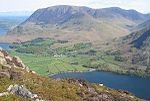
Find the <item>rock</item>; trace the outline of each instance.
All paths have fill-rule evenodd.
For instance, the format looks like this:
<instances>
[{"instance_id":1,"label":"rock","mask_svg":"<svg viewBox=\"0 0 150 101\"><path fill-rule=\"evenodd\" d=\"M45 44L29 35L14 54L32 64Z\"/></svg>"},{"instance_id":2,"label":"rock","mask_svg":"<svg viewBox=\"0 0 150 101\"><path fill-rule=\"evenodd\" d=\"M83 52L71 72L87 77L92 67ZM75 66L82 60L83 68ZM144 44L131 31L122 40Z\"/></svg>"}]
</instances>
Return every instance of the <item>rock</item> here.
<instances>
[{"instance_id":1,"label":"rock","mask_svg":"<svg viewBox=\"0 0 150 101\"><path fill-rule=\"evenodd\" d=\"M36 72L34 71L30 71L31 73L36 74Z\"/></svg>"},{"instance_id":2,"label":"rock","mask_svg":"<svg viewBox=\"0 0 150 101\"><path fill-rule=\"evenodd\" d=\"M8 53L1 48L0 49L0 53L2 53L4 57L8 56Z\"/></svg>"},{"instance_id":3,"label":"rock","mask_svg":"<svg viewBox=\"0 0 150 101\"><path fill-rule=\"evenodd\" d=\"M4 54L0 51L0 57L3 58L4 58Z\"/></svg>"},{"instance_id":4,"label":"rock","mask_svg":"<svg viewBox=\"0 0 150 101\"><path fill-rule=\"evenodd\" d=\"M7 92L2 92L4 93L0 93L0 98L2 96L9 95L9 93Z\"/></svg>"},{"instance_id":5,"label":"rock","mask_svg":"<svg viewBox=\"0 0 150 101\"><path fill-rule=\"evenodd\" d=\"M0 64L4 64L5 63L5 59L4 58L0 58Z\"/></svg>"},{"instance_id":6,"label":"rock","mask_svg":"<svg viewBox=\"0 0 150 101\"><path fill-rule=\"evenodd\" d=\"M103 84L99 84L99 86L105 86Z\"/></svg>"},{"instance_id":7,"label":"rock","mask_svg":"<svg viewBox=\"0 0 150 101\"><path fill-rule=\"evenodd\" d=\"M12 58L8 56L6 56L5 59L7 63L7 64L12 65L13 65Z\"/></svg>"},{"instance_id":8,"label":"rock","mask_svg":"<svg viewBox=\"0 0 150 101\"><path fill-rule=\"evenodd\" d=\"M17 85L12 86L14 85L10 85L7 90L8 90L8 92L12 93L10 94L15 94L19 96L33 99L38 97L37 94L33 94L27 89L22 85L21 86Z\"/></svg>"},{"instance_id":9,"label":"rock","mask_svg":"<svg viewBox=\"0 0 150 101\"><path fill-rule=\"evenodd\" d=\"M43 100L37 99L34 101L45 101Z\"/></svg>"},{"instance_id":10,"label":"rock","mask_svg":"<svg viewBox=\"0 0 150 101\"><path fill-rule=\"evenodd\" d=\"M10 73L10 79L12 80L16 80L21 79L23 74L20 72L12 71L8 72Z\"/></svg>"},{"instance_id":11,"label":"rock","mask_svg":"<svg viewBox=\"0 0 150 101\"><path fill-rule=\"evenodd\" d=\"M26 65L25 70L28 72L30 72L29 66L28 68Z\"/></svg>"},{"instance_id":12,"label":"rock","mask_svg":"<svg viewBox=\"0 0 150 101\"><path fill-rule=\"evenodd\" d=\"M15 56L12 58L8 55L8 53L1 48L0 49L0 64L5 65L5 63L8 63L6 64L12 68L14 68L21 67L19 68L24 69L28 72L30 72L30 70L22 61L19 57Z\"/></svg>"},{"instance_id":13,"label":"rock","mask_svg":"<svg viewBox=\"0 0 150 101\"><path fill-rule=\"evenodd\" d=\"M9 80L11 76L10 76L9 72L0 71L0 78L9 78Z\"/></svg>"},{"instance_id":14,"label":"rock","mask_svg":"<svg viewBox=\"0 0 150 101\"><path fill-rule=\"evenodd\" d=\"M12 61L16 66L21 67L24 69L27 67L25 65L19 57L16 56L12 58Z\"/></svg>"},{"instance_id":15,"label":"rock","mask_svg":"<svg viewBox=\"0 0 150 101\"><path fill-rule=\"evenodd\" d=\"M7 90L8 91L10 92L12 87L14 86L12 85L10 85Z\"/></svg>"}]
</instances>

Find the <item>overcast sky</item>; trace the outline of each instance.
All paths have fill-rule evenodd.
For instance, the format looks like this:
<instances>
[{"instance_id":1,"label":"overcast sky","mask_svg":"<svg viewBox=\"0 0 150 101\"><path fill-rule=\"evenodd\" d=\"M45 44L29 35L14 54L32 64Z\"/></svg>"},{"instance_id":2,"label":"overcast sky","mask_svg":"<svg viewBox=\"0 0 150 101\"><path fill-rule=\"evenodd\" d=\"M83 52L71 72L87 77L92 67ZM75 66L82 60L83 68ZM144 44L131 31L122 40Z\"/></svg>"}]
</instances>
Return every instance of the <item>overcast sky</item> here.
<instances>
[{"instance_id":1,"label":"overcast sky","mask_svg":"<svg viewBox=\"0 0 150 101\"><path fill-rule=\"evenodd\" d=\"M86 6L94 8L98 8L113 7L120 7L126 9L134 9L140 12L145 13L150 13L150 0L0 0L0 12L17 11L35 11L36 9L43 8L56 5L71 5L82 6Z\"/></svg>"}]
</instances>

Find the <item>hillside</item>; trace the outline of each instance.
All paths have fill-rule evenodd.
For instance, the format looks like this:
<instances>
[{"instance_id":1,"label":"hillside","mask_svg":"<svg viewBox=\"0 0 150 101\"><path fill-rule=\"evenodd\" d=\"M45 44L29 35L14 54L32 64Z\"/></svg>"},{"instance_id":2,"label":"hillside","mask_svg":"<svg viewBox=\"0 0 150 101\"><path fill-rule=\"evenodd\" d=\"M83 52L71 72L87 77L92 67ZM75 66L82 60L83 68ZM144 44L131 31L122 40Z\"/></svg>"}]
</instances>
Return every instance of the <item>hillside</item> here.
<instances>
[{"instance_id":1,"label":"hillside","mask_svg":"<svg viewBox=\"0 0 150 101\"><path fill-rule=\"evenodd\" d=\"M142 101L144 100L138 98L126 91L116 90L111 89L106 87L101 84L102 85L91 84L83 80L69 79L60 80L56 80L49 78L40 76L33 71L29 70L30 69L26 66L24 64L20 58L16 56L12 58L9 56L7 52L2 49L0 49L0 100L7 101L13 101L15 100L20 101L24 100L25 101L50 101L48 100L57 101L59 100L64 101L71 101L69 100L78 101L84 101L82 100L88 101L86 100L95 101L100 101L98 100L104 101L108 100L115 101L128 101L126 100L135 101Z\"/></svg>"},{"instance_id":2,"label":"hillside","mask_svg":"<svg viewBox=\"0 0 150 101\"><path fill-rule=\"evenodd\" d=\"M110 50L109 48L110 53L109 53L110 55L115 57L115 58L117 57L122 60L123 60L123 62L127 64L131 64L135 65L136 69L138 69L138 68L145 71L145 72L149 74L150 73L149 68L150 67L149 60L149 51L150 51L149 47L150 43L149 45L150 33L150 26L148 24L144 24L147 25L143 28L136 31L131 33L131 34L124 37L120 38L117 40L116 40L109 45Z\"/></svg>"},{"instance_id":3,"label":"hillside","mask_svg":"<svg viewBox=\"0 0 150 101\"><path fill-rule=\"evenodd\" d=\"M147 20L140 24L135 28L139 29L142 29L148 26L150 26L150 19L148 20Z\"/></svg>"},{"instance_id":4,"label":"hillside","mask_svg":"<svg viewBox=\"0 0 150 101\"><path fill-rule=\"evenodd\" d=\"M150 15L148 14L142 14L134 10L125 10L120 8L114 7L110 8L98 9L94 9L86 7L68 6L65 5L61 6L56 6L40 9L36 11L23 23L8 33L8 36L4 38L7 39L11 41L18 40L24 41L36 38L40 36L41 37L48 37L58 39L62 39L72 41L102 41L110 39L117 37L123 36L128 34L132 28L133 27L142 22L148 19Z\"/></svg>"}]
</instances>

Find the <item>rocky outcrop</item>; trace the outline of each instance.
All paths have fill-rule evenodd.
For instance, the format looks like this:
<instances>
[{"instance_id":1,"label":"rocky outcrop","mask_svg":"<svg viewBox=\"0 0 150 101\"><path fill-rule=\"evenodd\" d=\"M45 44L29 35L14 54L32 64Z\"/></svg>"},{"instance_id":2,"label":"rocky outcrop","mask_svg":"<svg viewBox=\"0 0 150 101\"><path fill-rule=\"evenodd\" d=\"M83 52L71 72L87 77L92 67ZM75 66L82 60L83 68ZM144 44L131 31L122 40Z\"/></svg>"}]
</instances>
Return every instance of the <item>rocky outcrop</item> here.
<instances>
[{"instance_id":1,"label":"rocky outcrop","mask_svg":"<svg viewBox=\"0 0 150 101\"><path fill-rule=\"evenodd\" d=\"M12 61L16 66L24 68L27 67L25 65L19 57L15 56L12 58Z\"/></svg>"},{"instance_id":2,"label":"rocky outcrop","mask_svg":"<svg viewBox=\"0 0 150 101\"><path fill-rule=\"evenodd\" d=\"M4 92L3 95L14 94L18 96L22 96L21 97L33 99L35 101L43 101L45 100L38 99L38 95L36 94L34 94L27 89L27 88L22 85L20 86L16 84L17 85L12 86L14 85L10 85L7 90L8 90L8 92Z\"/></svg>"},{"instance_id":3,"label":"rocky outcrop","mask_svg":"<svg viewBox=\"0 0 150 101\"><path fill-rule=\"evenodd\" d=\"M22 85L20 86L16 84L17 85L10 85L7 90L9 92L4 92L0 93L0 97L3 96L9 95L10 94L14 94L18 96L20 96L24 98L29 98L34 100L35 101L45 101L43 100L38 99L38 98L37 94L35 94L31 93L28 89L25 89L27 88Z\"/></svg>"},{"instance_id":4,"label":"rocky outcrop","mask_svg":"<svg viewBox=\"0 0 150 101\"><path fill-rule=\"evenodd\" d=\"M10 57L6 51L1 48L0 49L0 64L5 65L5 62L7 66L8 64L8 67L13 68L11 67L18 68L25 69L28 73L30 70L29 69L22 61L19 57L15 56L12 58Z\"/></svg>"},{"instance_id":5,"label":"rocky outcrop","mask_svg":"<svg viewBox=\"0 0 150 101\"><path fill-rule=\"evenodd\" d=\"M7 92L2 92L4 93L0 93L0 98L2 96L9 95L9 93Z\"/></svg>"},{"instance_id":6,"label":"rocky outcrop","mask_svg":"<svg viewBox=\"0 0 150 101\"><path fill-rule=\"evenodd\" d=\"M19 96L33 99L38 97L37 94L34 94L32 93L22 85L21 86L17 85L12 86L14 85L10 85L8 88L8 92L11 94L15 94Z\"/></svg>"},{"instance_id":7,"label":"rocky outcrop","mask_svg":"<svg viewBox=\"0 0 150 101\"><path fill-rule=\"evenodd\" d=\"M24 64L20 58L16 56L15 55L12 59L12 63L16 65L14 66L21 67L23 69L24 69L29 72L30 71L28 67Z\"/></svg>"},{"instance_id":8,"label":"rocky outcrop","mask_svg":"<svg viewBox=\"0 0 150 101\"><path fill-rule=\"evenodd\" d=\"M3 66L2 67L1 69L0 67L0 78L6 78L12 80L20 80L24 74L24 72L21 72L17 71L14 69ZM10 69L11 69L11 70L10 71Z\"/></svg>"}]
</instances>

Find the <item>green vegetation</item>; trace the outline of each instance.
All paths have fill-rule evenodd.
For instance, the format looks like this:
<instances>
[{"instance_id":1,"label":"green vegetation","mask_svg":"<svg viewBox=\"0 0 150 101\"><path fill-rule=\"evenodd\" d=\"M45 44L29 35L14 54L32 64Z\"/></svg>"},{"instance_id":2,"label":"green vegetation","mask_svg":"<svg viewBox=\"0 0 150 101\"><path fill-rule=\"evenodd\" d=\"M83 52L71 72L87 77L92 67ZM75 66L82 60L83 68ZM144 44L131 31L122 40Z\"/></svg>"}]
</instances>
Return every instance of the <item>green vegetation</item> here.
<instances>
[{"instance_id":1,"label":"green vegetation","mask_svg":"<svg viewBox=\"0 0 150 101\"><path fill-rule=\"evenodd\" d=\"M7 92L7 88L11 85L15 85L16 84L20 85L24 85L27 89L33 93L38 95L38 99L42 99L46 101L82 101L85 99L89 100L93 98L97 98L102 99L106 97L103 97L103 94L109 97L106 99L114 99L114 97L116 101L126 100L139 101L145 101L143 100L138 98L126 91L115 90L105 87L107 86L102 86L94 84L91 84L83 80L68 79L60 80L56 80L46 77L40 76L36 74L29 72L29 73L26 71L22 69L16 68L11 68L11 69L2 65L0 65L0 74L1 72L0 79L0 92ZM0 101L33 101L31 99L23 97L14 94L10 94L5 96L0 96ZM9 72L13 76L10 78L1 74L4 72L7 73L9 76ZM92 91L92 92L88 90L91 89Z\"/></svg>"},{"instance_id":2,"label":"green vegetation","mask_svg":"<svg viewBox=\"0 0 150 101\"><path fill-rule=\"evenodd\" d=\"M26 42L20 43L13 43L11 46L11 50L8 52L13 56L15 55L20 57L29 68L33 70L42 75L45 75L59 73L70 71L76 72L77 71L86 71L91 69L95 69L97 70L113 72L117 73L122 74L136 75L144 77L146 76L150 76L148 72L139 68L140 69L136 68L140 66L141 65L136 65L129 63L127 63L127 58L122 56L120 51L110 52L112 51L105 51L95 50L93 45L90 43L76 43L72 45L67 45L68 42L59 40L39 38L34 40ZM57 44L64 46L62 47L53 48L53 45L59 45Z\"/></svg>"}]
</instances>

